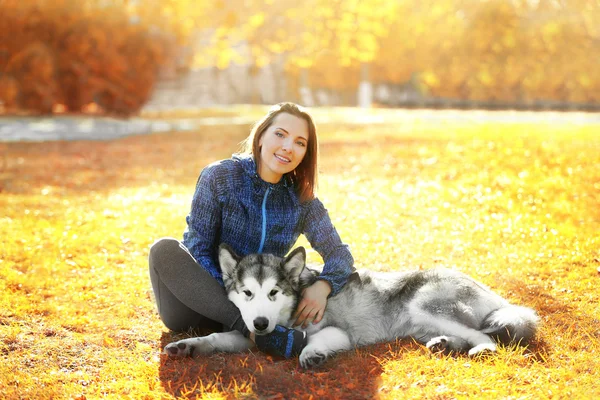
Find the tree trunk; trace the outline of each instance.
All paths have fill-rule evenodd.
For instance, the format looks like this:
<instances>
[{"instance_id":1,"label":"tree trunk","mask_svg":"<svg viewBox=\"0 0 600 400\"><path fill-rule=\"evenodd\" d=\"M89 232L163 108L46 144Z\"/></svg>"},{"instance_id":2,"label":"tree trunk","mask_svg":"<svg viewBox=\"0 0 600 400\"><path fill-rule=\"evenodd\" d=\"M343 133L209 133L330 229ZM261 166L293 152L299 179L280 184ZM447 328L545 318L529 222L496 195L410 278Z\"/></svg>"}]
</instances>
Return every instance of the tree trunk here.
<instances>
[{"instance_id":1,"label":"tree trunk","mask_svg":"<svg viewBox=\"0 0 600 400\"><path fill-rule=\"evenodd\" d=\"M373 92L372 84L371 84L369 76L369 63L361 63L361 77L359 86L358 91L358 106L361 108L370 108L372 104Z\"/></svg>"},{"instance_id":2,"label":"tree trunk","mask_svg":"<svg viewBox=\"0 0 600 400\"><path fill-rule=\"evenodd\" d=\"M299 93L302 106L310 107L314 106L314 100L312 91L309 84L308 74L308 70L305 68L303 68L300 73L300 78Z\"/></svg>"}]
</instances>

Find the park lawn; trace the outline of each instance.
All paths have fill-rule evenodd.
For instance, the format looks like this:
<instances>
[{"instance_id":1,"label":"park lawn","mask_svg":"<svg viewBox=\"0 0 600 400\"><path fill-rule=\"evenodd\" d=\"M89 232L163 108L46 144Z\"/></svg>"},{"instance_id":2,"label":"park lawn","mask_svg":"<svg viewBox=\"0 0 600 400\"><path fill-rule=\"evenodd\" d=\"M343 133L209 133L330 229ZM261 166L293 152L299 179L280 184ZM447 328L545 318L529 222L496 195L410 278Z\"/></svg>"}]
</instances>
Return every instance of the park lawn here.
<instances>
[{"instance_id":1,"label":"park lawn","mask_svg":"<svg viewBox=\"0 0 600 400\"><path fill-rule=\"evenodd\" d=\"M352 125L335 122L320 125L321 159L320 194L343 240L350 244L357 266L380 270L445 267L464 271L513 301L536 309L541 317L541 330L528 348L503 348L495 355L477 358L433 355L409 339L361 348L335 356L321 369L304 371L295 360L277 360L256 352L172 361L159 353L165 344L193 334L171 334L159 321L148 289L147 254L152 241L163 236L181 237L197 175L206 163L230 156L247 133L249 126L204 127L201 131L139 136L104 142L7 143L0 158L0 398L14 399L177 398L416 398L588 399L600 398L600 125L495 123L458 120L429 122L425 118L377 125ZM309 251L309 261L319 261L315 252Z\"/></svg>"}]
</instances>

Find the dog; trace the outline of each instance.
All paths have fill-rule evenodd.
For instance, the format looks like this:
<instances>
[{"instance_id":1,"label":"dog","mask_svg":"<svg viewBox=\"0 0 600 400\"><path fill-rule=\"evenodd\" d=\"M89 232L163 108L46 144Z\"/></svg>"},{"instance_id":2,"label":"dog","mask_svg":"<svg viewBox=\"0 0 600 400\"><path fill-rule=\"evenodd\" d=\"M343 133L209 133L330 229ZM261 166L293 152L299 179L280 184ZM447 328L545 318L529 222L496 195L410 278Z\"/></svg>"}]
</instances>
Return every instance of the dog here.
<instances>
[{"instance_id":1,"label":"dog","mask_svg":"<svg viewBox=\"0 0 600 400\"><path fill-rule=\"evenodd\" d=\"M480 283L460 272L443 269L430 269L402 272L378 273L366 270L354 272L339 293L329 298L322 320L307 327L308 343L299 356L299 362L302 368L319 367L333 354L360 346L410 337L423 344L433 352L451 353L466 353L470 356L496 351L498 344L526 344L535 334L540 320L533 309L512 304ZM240 310L243 319L249 330L257 335L269 334L278 325L290 327L294 321L292 316L300 299L302 290L317 279L319 271L306 266L306 253L304 247L297 247L285 259L268 254L256 254L240 257L226 243L219 246L219 260L228 297ZM254 344L239 332L231 331L177 341L166 346L163 352L172 357L208 354L215 352L241 352L251 348Z\"/></svg>"}]
</instances>

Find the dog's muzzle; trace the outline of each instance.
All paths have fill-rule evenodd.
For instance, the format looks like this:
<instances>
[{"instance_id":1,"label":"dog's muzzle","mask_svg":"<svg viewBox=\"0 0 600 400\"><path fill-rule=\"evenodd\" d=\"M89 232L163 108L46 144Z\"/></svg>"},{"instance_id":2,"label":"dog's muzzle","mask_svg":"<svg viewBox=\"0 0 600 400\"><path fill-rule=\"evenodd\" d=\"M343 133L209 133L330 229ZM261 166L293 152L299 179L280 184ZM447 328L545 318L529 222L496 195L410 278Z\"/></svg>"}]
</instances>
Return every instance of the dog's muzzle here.
<instances>
[{"instance_id":1,"label":"dog's muzzle","mask_svg":"<svg viewBox=\"0 0 600 400\"><path fill-rule=\"evenodd\" d=\"M267 329L269 325L269 322L267 318L263 317L258 317L254 319L253 323L256 333L259 334L264 333Z\"/></svg>"}]
</instances>

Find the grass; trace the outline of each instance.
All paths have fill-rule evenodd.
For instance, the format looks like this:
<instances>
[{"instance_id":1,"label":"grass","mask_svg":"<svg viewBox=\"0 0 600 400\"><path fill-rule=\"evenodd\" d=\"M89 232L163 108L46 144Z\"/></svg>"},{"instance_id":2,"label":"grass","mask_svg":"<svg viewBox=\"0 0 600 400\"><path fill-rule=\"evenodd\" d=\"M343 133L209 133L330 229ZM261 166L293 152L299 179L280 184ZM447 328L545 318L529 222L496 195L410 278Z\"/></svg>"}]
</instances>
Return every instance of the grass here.
<instances>
[{"instance_id":1,"label":"grass","mask_svg":"<svg viewBox=\"0 0 600 400\"><path fill-rule=\"evenodd\" d=\"M416 119L372 126L331 123L321 125L321 167L320 194L343 239L350 244L358 267L387 270L441 266L465 271L516 303L531 306L539 312L543 324L538 336L528 348L501 348L497 355L473 359L461 356L437 357L409 339L361 348L334 357L320 370L301 371L296 360L278 361L257 352L231 355L218 354L202 359L169 360L159 352L166 343L195 333L172 334L160 323L148 292L147 259L149 245L160 236L181 237L196 178L203 165L230 155L249 130L246 126L205 127L202 131L140 136L104 142L7 143L0 175L0 397L9 399L30 398L84 399L107 398L165 399L180 398L432 398L436 399L467 398L599 398L600 392L600 127L596 125L493 123ZM315 252L309 252L310 261L319 261Z\"/></svg>"}]
</instances>

